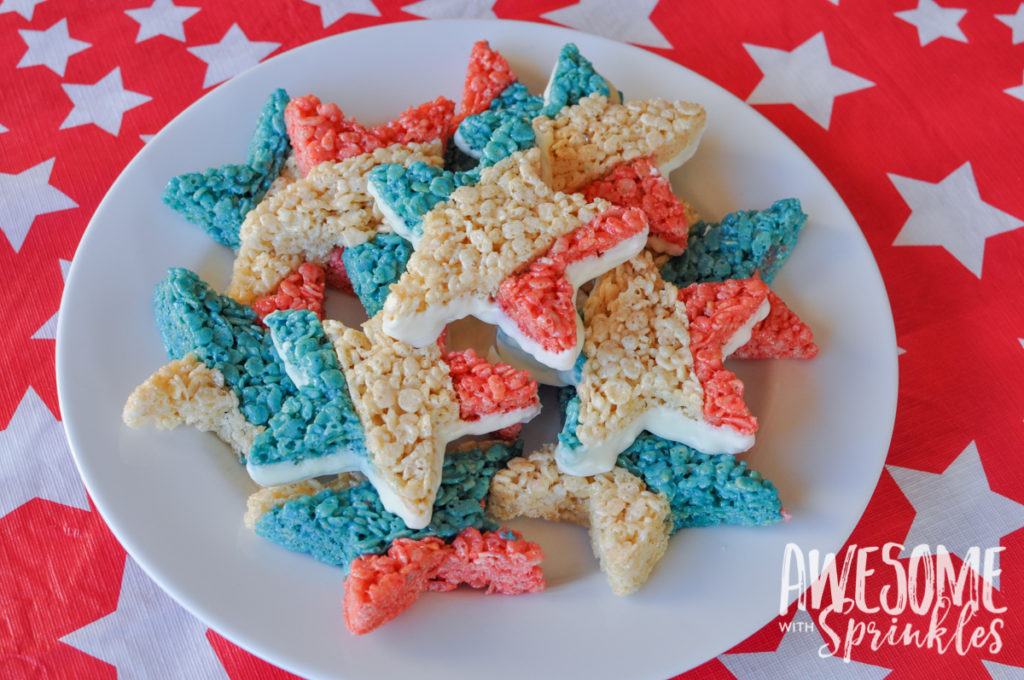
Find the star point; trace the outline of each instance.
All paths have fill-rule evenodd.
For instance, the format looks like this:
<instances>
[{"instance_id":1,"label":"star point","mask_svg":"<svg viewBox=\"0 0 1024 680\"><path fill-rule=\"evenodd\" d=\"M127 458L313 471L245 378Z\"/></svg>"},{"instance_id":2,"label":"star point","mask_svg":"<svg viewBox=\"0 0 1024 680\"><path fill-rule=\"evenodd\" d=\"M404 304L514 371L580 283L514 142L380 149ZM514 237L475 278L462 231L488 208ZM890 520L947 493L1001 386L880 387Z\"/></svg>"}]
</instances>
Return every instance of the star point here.
<instances>
[{"instance_id":1,"label":"star point","mask_svg":"<svg viewBox=\"0 0 1024 680\"><path fill-rule=\"evenodd\" d=\"M1004 92L1010 96L1018 99L1024 102L1024 79L1022 79L1022 84L1018 86L1005 89Z\"/></svg>"},{"instance_id":2,"label":"star point","mask_svg":"<svg viewBox=\"0 0 1024 680\"><path fill-rule=\"evenodd\" d=\"M197 7L174 5L172 0L155 0L149 7L124 10L127 15L139 24L139 29L135 40L136 44L156 36L163 35L179 41L185 42L184 22L201 9Z\"/></svg>"},{"instance_id":3,"label":"star point","mask_svg":"<svg viewBox=\"0 0 1024 680\"><path fill-rule=\"evenodd\" d=\"M155 680L169 677L227 679L227 673L206 637L206 626L186 611L152 581L130 557L125 561L117 610L61 637L62 642L115 666L118 677L129 677L141 680Z\"/></svg>"},{"instance_id":4,"label":"star point","mask_svg":"<svg viewBox=\"0 0 1024 680\"><path fill-rule=\"evenodd\" d=\"M31 337L31 339L55 339L59 313L59 309L35 333ZM60 257L59 262L63 281L66 282L67 276L71 262Z\"/></svg>"},{"instance_id":5,"label":"star point","mask_svg":"<svg viewBox=\"0 0 1024 680\"><path fill-rule=\"evenodd\" d=\"M992 236L1014 230L1024 225L1024 221L987 203L982 200L969 161L938 182L934 183L893 174L888 175L893 184L911 210L911 214L892 243L897 246L941 245L964 266L980 279L982 275L985 241Z\"/></svg>"},{"instance_id":6,"label":"star point","mask_svg":"<svg viewBox=\"0 0 1024 680\"><path fill-rule=\"evenodd\" d=\"M85 510L91 509L87 495L74 463L62 426L35 391L30 386L22 397L17 409L5 429L0 430L0 518L35 497ZM31 455L26 449L26 442L32 442Z\"/></svg>"},{"instance_id":7,"label":"star point","mask_svg":"<svg viewBox=\"0 0 1024 680\"><path fill-rule=\"evenodd\" d=\"M280 47L281 43L250 41L237 23L231 26L219 42L187 48L190 53L207 64L203 87L205 89L229 79L257 64Z\"/></svg>"},{"instance_id":8,"label":"star point","mask_svg":"<svg viewBox=\"0 0 1024 680\"><path fill-rule=\"evenodd\" d=\"M381 17L380 11L371 0L302 0L305 2L319 7L323 26L327 28L349 14L358 14Z\"/></svg>"},{"instance_id":9,"label":"star point","mask_svg":"<svg viewBox=\"0 0 1024 680\"><path fill-rule=\"evenodd\" d=\"M810 614L803 610L798 610L775 651L721 654L718 658L738 680L751 680L764 677L768 662L773 668L786 669L785 677L794 678L826 677L838 680L871 680L884 678L890 673L891 669L832 656L822 658L818 651L824 644L824 639L817 630Z\"/></svg>"},{"instance_id":10,"label":"star point","mask_svg":"<svg viewBox=\"0 0 1024 680\"><path fill-rule=\"evenodd\" d=\"M763 78L747 98L748 104L792 104L825 129L829 128L835 98L873 86L873 82L833 65L829 56L824 34L819 32L791 51L749 44L743 44L746 50L763 74Z\"/></svg>"},{"instance_id":11,"label":"star point","mask_svg":"<svg viewBox=\"0 0 1024 680\"><path fill-rule=\"evenodd\" d=\"M625 4L617 0L580 0L580 2L545 13L543 18L583 31L622 41L658 48L671 49L673 46L650 18L658 0L639 0Z\"/></svg>"},{"instance_id":12,"label":"star point","mask_svg":"<svg viewBox=\"0 0 1024 680\"><path fill-rule=\"evenodd\" d=\"M17 69L40 65L45 66L58 75L63 76L65 72L68 59L73 55L89 48L92 44L71 38L68 32L67 19L62 18L48 29L40 31L24 29L18 31L28 48L17 65Z\"/></svg>"},{"instance_id":13,"label":"star point","mask_svg":"<svg viewBox=\"0 0 1024 680\"><path fill-rule=\"evenodd\" d=\"M493 9L496 0L422 0L402 7L403 11L420 17L432 19L453 18L473 18L494 19L498 18Z\"/></svg>"},{"instance_id":14,"label":"star point","mask_svg":"<svg viewBox=\"0 0 1024 680\"><path fill-rule=\"evenodd\" d=\"M150 96L124 89L119 65L94 84L61 84L63 89L74 105L72 110L61 124L59 129L67 129L91 123L115 137L119 135L124 113L151 100Z\"/></svg>"},{"instance_id":15,"label":"star point","mask_svg":"<svg viewBox=\"0 0 1024 680\"><path fill-rule=\"evenodd\" d=\"M976 444L973 440L954 461L941 473L933 473L893 466L886 467L915 510L915 517L903 542L906 547L901 557L907 556L915 545L925 544L933 547L940 544L963 559L969 548L979 547L983 550L998 546L1002 537L1024 526L1024 505L992 490ZM962 528L968 526L974 528L968 535ZM997 574L993 586L999 588ZM999 556L995 556L997 569Z\"/></svg>"},{"instance_id":16,"label":"star point","mask_svg":"<svg viewBox=\"0 0 1024 680\"><path fill-rule=\"evenodd\" d=\"M3 0L0 4L0 14L11 12L16 12L27 20L31 21L33 17L35 7L46 0Z\"/></svg>"},{"instance_id":17,"label":"star point","mask_svg":"<svg viewBox=\"0 0 1024 680\"><path fill-rule=\"evenodd\" d=\"M19 251L35 219L39 215L79 207L76 202L52 185L49 180L56 158L51 158L18 174L13 175L0 173L0 194L10 199L0 202L0 227L15 252Z\"/></svg>"},{"instance_id":18,"label":"star point","mask_svg":"<svg viewBox=\"0 0 1024 680\"><path fill-rule=\"evenodd\" d=\"M1014 14L996 14L995 18L1012 29L1012 44L1016 44L1024 42L1024 3L1021 3Z\"/></svg>"},{"instance_id":19,"label":"star point","mask_svg":"<svg viewBox=\"0 0 1024 680\"><path fill-rule=\"evenodd\" d=\"M912 10L908 10L894 13L896 17L915 26L918 33L919 42L922 47L942 37L965 43L969 42L960 28L959 23L967 11L966 9L942 7L931 0L919 0L917 7Z\"/></svg>"}]
</instances>

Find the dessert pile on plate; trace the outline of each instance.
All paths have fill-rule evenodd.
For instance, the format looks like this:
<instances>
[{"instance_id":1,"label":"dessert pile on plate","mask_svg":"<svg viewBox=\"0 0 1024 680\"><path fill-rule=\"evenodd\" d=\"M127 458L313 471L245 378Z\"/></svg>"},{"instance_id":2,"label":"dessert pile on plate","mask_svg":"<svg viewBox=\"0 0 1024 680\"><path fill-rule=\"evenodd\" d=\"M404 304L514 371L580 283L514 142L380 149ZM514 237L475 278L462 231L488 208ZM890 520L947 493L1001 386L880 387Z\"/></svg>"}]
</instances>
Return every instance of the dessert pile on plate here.
<instances>
[{"instance_id":1,"label":"dessert pile on plate","mask_svg":"<svg viewBox=\"0 0 1024 680\"><path fill-rule=\"evenodd\" d=\"M216 434L228 444L259 489L249 497L243 521L261 537L341 568L345 575L344 618L353 634L367 633L398 615L426 591L447 591L462 584L507 595L542 591L541 548L501 523L522 516L589 526L592 547L613 592L624 596L642 587L679 529L722 524L767 525L785 518L776 488L737 457L754 444L758 423L725 359L811 358L818 352L811 331L768 286L795 244L806 218L796 198L706 222L673 190L667 175L694 154L705 126L705 110L695 102L626 99L571 43L563 46L543 94L530 93L501 55L482 40L472 47L460 105L439 96L374 127L346 117L336 104L276 90L265 100L245 162L173 177L163 201L235 254L230 286L220 294L189 269L173 268L155 290L154 313L169 361L130 394L122 416L130 427L190 425ZM520 434L541 410L540 390L558 390L562 427L556 441L525 452ZM494 346L453 350L447 326L469 315L496 328ZM368 319L356 329L323 315L328 287L357 297Z\"/></svg>"}]
</instances>

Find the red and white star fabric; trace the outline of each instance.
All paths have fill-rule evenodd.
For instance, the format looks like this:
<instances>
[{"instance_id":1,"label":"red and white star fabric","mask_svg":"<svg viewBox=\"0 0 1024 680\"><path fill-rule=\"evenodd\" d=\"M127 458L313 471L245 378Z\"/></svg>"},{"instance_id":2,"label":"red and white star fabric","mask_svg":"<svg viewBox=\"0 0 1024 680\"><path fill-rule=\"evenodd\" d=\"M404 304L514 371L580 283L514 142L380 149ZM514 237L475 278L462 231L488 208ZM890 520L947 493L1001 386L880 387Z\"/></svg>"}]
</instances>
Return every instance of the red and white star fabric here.
<instances>
[{"instance_id":1,"label":"red and white star fabric","mask_svg":"<svg viewBox=\"0 0 1024 680\"><path fill-rule=\"evenodd\" d=\"M849 545L945 544L957 569L979 542L1000 548L994 603L1003 608L1002 645L960 653L925 645L857 645L848 662L814 656L824 643L819 612L791 609L732 650L680 676L684 678L820 677L909 678L1024 677L1024 220L1024 4L1016 0L765 0L756 4L595 0L141 0L0 0L0 267L5 279L0 298L4 377L0 385L0 599L4 634L0 636L0 678L219 677L274 680L295 677L243 651L197 621L155 587L121 548L87 498L61 431L54 375L54 333L67 268L88 220L114 179L151 136L209 89L269 57L318 38L377 24L448 17L485 17L555 23L639 45L706 76L758 109L799 145L837 188L866 236L889 292L901 352L898 409L886 468ZM897 588L896 580L873 579L873 597L882 586ZM891 623L884 613L870 617L884 630Z\"/></svg>"}]
</instances>

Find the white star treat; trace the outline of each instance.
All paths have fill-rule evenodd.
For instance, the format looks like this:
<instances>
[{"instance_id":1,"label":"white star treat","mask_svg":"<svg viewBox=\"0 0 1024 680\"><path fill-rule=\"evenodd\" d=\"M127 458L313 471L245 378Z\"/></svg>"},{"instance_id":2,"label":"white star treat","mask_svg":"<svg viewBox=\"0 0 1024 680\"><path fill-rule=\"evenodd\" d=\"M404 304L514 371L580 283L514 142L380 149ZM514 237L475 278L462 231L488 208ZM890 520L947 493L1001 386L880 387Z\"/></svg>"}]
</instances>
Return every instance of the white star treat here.
<instances>
[{"instance_id":1,"label":"white star treat","mask_svg":"<svg viewBox=\"0 0 1024 680\"><path fill-rule=\"evenodd\" d=\"M610 38L616 40L659 48L669 48L674 47L651 20L650 16L657 4L657 0L637 0L633 2L625 3L615 0L580 0L579 2L543 14L543 18L586 32Z\"/></svg>"},{"instance_id":2,"label":"white star treat","mask_svg":"<svg viewBox=\"0 0 1024 680\"><path fill-rule=\"evenodd\" d=\"M0 173L0 194L6 198L0 202L0 227L15 252L19 251L35 219L39 215L79 207L76 202L50 184L49 179L53 169L55 158L51 158L18 174L10 174Z\"/></svg>"},{"instance_id":3,"label":"white star treat","mask_svg":"<svg viewBox=\"0 0 1024 680\"><path fill-rule=\"evenodd\" d=\"M917 8L894 13L896 17L915 26L918 33L919 42L922 47L942 37L962 42L968 42L967 38L959 27L959 23L967 11L966 9L942 7L932 0L919 0Z\"/></svg>"},{"instance_id":4,"label":"white star treat","mask_svg":"<svg viewBox=\"0 0 1024 680\"><path fill-rule=\"evenodd\" d=\"M873 82L833 65L829 56L824 33L818 33L791 51L748 44L743 45L764 76L746 100L750 104L791 104L795 106L824 128L829 128L835 97L873 86Z\"/></svg>"},{"instance_id":5,"label":"white star treat","mask_svg":"<svg viewBox=\"0 0 1024 680\"><path fill-rule=\"evenodd\" d=\"M254 66L280 47L280 43L268 42L250 41L238 24L233 24L219 42L188 48L189 52L207 64L203 85L204 89L224 81Z\"/></svg>"},{"instance_id":6,"label":"white star treat","mask_svg":"<svg viewBox=\"0 0 1024 680\"><path fill-rule=\"evenodd\" d=\"M977 277L981 279L984 256L985 242L989 237L1024 227L1024 220L998 209L982 200L969 161L936 183L890 174L889 178L912 212L893 242L894 246L911 246L934 245L942 246Z\"/></svg>"},{"instance_id":7,"label":"white star treat","mask_svg":"<svg viewBox=\"0 0 1024 680\"><path fill-rule=\"evenodd\" d=\"M173 0L154 0L153 4L145 8L129 9L124 11L127 15L139 24L139 30L136 37L135 42L140 43L153 37L161 35L183 42L185 41L184 22L201 9L196 7L174 5Z\"/></svg>"},{"instance_id":8,"label":"white star treat","mask_svg":"<svg viewBox=\"0 0 1024 680\"><path fill-rule=\"evenodd\" d=\"M1024 79L1022 79L1022 84L1018 86L1009 88L1003 91L1007 94L1024 102Z\"/></svg>"},{"instance_id":9,"label":"white star treat","mask_svg":"<svg viewBox=\"0 0 1024 680\"><path fill-rule=\"evenodd\" d=\"M116 137L119 133L124 113L151 100L150 96L124 89L119 66L115 68L95 84L62 84L63 89L75 106L59 127L63 130L92 123L101 129Z\"/></svg>"},{"instance_id":10,"label":"white star treat","mask_svg":"<svg viewBox=\"0 0 1024 680\"><path fill-rule=\"evenodd\" d=\"M747 342L755 325L769 314L768 287L758 279L696 284L681 290L663 280L650 253L646 251L600 278L583 305L584 342L582 362L573 369L576 395L567 402L565 423L555 452L560 471L574 475L591 475L611 471L619 454L630 446L643 431L687 445L705 454L741 453L753 445L758 424L743 402L743 384L723 366L724 357Z\"/></svg>"},{"instance_id":11,"label":"white star treat","mask_svg":"<svg viewBox=\"0 0 1024 680\"><path fill-rule=\"evenodd\" d=\"M19 34L25 42L28 48L26 52L18 63L16 68L23 68L38 65L44 65L58 75L63 76L65 72L68 59L73 55L89 48L92 44L71 38L68 32L67 19L63 18L48 29L42 31L28 30L18 30Z\"/></svg>"},{"instance_id":12,"label":"white star treat","mask_svg":"<svg viewBox=\"0 0 1024 680\"><path fill-rule=\"evenodd\" d=\"M6 428L0 431L0 518L33 498L40 498L86 510L90 509L88 498L67 443L63 428L34 390L28 387Z\"/></svg>"}]
</instances>

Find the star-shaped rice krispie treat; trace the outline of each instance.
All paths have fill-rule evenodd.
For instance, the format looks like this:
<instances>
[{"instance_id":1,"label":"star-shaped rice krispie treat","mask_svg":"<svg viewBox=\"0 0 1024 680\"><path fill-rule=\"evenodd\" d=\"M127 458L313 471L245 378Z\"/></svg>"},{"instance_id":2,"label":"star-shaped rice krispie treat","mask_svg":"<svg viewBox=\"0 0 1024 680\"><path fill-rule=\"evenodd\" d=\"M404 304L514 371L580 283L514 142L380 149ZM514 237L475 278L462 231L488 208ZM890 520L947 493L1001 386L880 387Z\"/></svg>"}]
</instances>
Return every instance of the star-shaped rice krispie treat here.
<instances>
[{"instance_id":1,"label":"star-shaped rice krispie treat","mask_svg":"<svg viewBox=\"0 0 1024 680\"><path fill-rule=\"evenodd\" d=\"M751 448L758 423L743 402L743 384L723 366L724 356L748 340L751 327L769 314L768 288L757 279L710 284L681 291L661 278L652 255L645 251L599 279L583 306L585 339L581 362L571 377L577 388L577 401L567 409L567 418L555 453L560 467L569 474L587 475L610 471L619 455L645 430L671 440L685 443L705 453L738 453Z\"/></svg>"},{"instance_id":2,"label":"star-shaped rice krispie treat","mask_svg":"<svg viewBox=\"0 0 1024 680\"><path fill-rule=\"evenodd\" d=\"M664 177L691 157L696 150L705 127L706 117L703 107L695 103L657 99L628 101L620 103L600 94L589 94L574 105L564 108L553 117L540 115L532 121L541 160L540 173L546 184L558 191L575 191L606 175L615 168L638 158L650 157Z\"/></svg>"},{"instance_id":3,"label":"star-shaped rice krispie treat","mask_svg":"<svg viewBox=\"0 0 1024 680\"><path fill-rule=\"evenodd\" d=\"M483 171L480 183L455 190L448 201L429 211L423 218L423 234L400 279L392 287L382 311L384 332L418 347L433 343L447 323L471 315L500 327L541 363L562 369L571 368L582 345L579 322L572 300L577 286L639 252L647 238L647 222L641 210L617 208L600 199L588 203L581 194L566 194L552 191L537 174L538 150L518 152ZM527 288L532 297L515 295L516 286Z\"/></svg>"},{"instance_id":4,"label":"star-shaped rice krispie treat","mask_svg":"<svg viewBox=\"0 0 1024 680\"><path fill-rule=\"evenodd\" d=\"M332 341L363 428L368 455L359 468L375 486L386 509L401 516L411 529L427 526L440 480L446 445L462 436L485 434L533 419L540 409L536 381L504 364L491 365L470 351L444 354L435 342L420 349L383 334L379 315L364 323L362 330L348 328L336 320L324 321L323 328Z\"/></svg>"},{"instance_id":5,"label":"star-shaped rice krispie treat","mask_svg":"<svg viewBox=\"0 0 1024 680\"><path fill-rule=\"evenodd\" d=\"M484 532L468 526L449 544L434 536L417 539L398 538L393 542L386 555L368 555L359 558L352 563L345 585L343 611L347 629L357 635L368 633L396 617L410 606L426 591L448 592L463 584L476 589L485 589L487 594L513 595L541 592L546 584L540 565L545 557L539 545L525 540L516 532L506 529Z\"/></svg>"},{"instance_id":6,"label":"star-shaped rice krispie treat","mask_svg":"<svg viewBox=\"0 0 1024 680\"><path fill-rule=\"evenodd\" d=\"M798 199L789 198L776 201L766 210L742 210L727 214L720 223L700 222L692 225L685 252L666 261L661 269L662 277L681 288L693 283L748 278L757 275L767 284L771 284L776 274L790 255L807 220Z\"/></svg>"},{"instance_id":7,"label":"star-shaped rice krispie treat","mask_svg":"<svg viewBox=\"0 0 1024 680\"><path fill-rule=\"evenodd\" d=\"M505 521L520 517L539 518L573 523L589 527L592 549L614 593L620 595L632 593L644 584L667 548L672 526L670 505L664 497L648 490L643 481L626 470L618 467L608 472L589 476L575 476L562 473L555 462L553 448L549 445L526 457L513 458L491 481L488 509L498 520Z\"/></svg>"},{"instance_id":8,"label":"star-shaped rice krispie treat","mask_svg":"<svg viewBox=\"0 0 1024 680\"><path fill-rule=\"evenodd\" d=\"M282 280L304 262L326 265L336 247L350 247L366 242L378 233L390 231L367 191L367 175L375 167L382 164L419 161L427 165L440 165L443 161L440 141L424 143L398 144L383 147L339 161L326 161L317 165L308 175L289 184L281 190L269 196L247 215L240 229L240 244L234 264L228 296L247 304L269 293Z\"/></svg>"},{"instance_id":9,"label":"star-shaped rice krispie treat","mask_svg":"<svg viewBox=\"0 0 1024 680\"><path fill-rule=\"evenodd\" d=\"M240 246L239 229L247 213L261 201L281 172L291 149L284 122L284 110L289 100L286 91L278 88L269 96L260 113L245 163L227 165L200 172L188 173L174 177L168 182L162 195L163 201L190 221L200 226L219 243L234 249Z\"/></svg>"}]
</instances>

